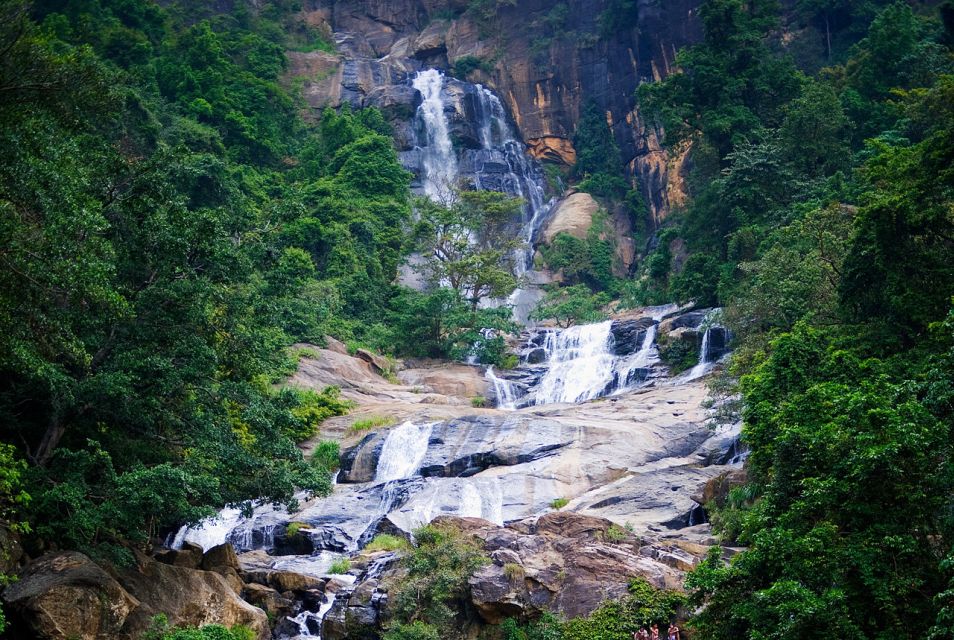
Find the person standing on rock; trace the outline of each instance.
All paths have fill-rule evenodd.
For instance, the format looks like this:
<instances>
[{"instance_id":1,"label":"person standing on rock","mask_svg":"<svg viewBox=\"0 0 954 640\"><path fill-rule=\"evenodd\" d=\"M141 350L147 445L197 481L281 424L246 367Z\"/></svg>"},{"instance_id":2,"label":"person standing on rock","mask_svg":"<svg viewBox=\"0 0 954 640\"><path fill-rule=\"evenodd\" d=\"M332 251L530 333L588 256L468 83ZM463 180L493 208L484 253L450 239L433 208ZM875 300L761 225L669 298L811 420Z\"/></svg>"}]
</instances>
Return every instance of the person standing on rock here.
<instances>
[{"instance_id":1,"label":"person standing on rock","mask_svg":"<svg viewBox=\"0 0 954 640\"><path fill-rule=\"evenodd\" d=\"M659 629L657 624L653 623L651 626L650 636L650 640L659 640Z\"/></svg>"},{"instance_id":2,"label":"person standing on rock","mask_svg":"<svg viewBox=\"0 0 954 640\"><path fill-rule=\"evenodd\" d=\"M674 622L673 624L669 625L668 632L668 640L681 640L680 634L680 630Z\"/></svg>"}]
</instances>

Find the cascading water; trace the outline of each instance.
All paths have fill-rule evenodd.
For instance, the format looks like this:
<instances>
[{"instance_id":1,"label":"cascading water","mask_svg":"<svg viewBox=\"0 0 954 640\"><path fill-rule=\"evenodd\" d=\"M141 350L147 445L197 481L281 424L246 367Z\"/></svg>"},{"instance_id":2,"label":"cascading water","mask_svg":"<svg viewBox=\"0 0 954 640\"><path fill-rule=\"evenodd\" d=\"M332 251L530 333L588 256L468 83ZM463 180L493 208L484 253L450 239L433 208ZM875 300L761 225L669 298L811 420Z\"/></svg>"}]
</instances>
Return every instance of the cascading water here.
<instances>
[{"instance_id":1,"label":"cascading water","mask_svg":"<svg viewBox=\"0 0 954 640\"><path fill-rule=\"evenodd\" d=\"M656 338L659 321L679 308L676 304L645 309L653 322L640 325L644 332L638 348L627 354L618 355L613 332L613 321L574 326L560 331L547 330L530 343L530 347L541 345L547 370L528 394L528 404L537 405L556 403L582 402L606 395L622 393L644 382L650 368L659 362ZM519 397L515 402L508 398L507 402L520 403ZM500 384L513 382L506 380L499 380Z\"/></svg>"},{"instance_id":2,"label":"cascading water","mask_svg":"<svg viewBox=\"0 0 954 640\"><path fill-rule=\"evenodd\" d=\"M480 119L479 128L483 150L478 156L478 165L475 169L475 184L478 189L489 188L483 184L483 168L489 164L496 166L505 165L508 169L501 184L488 186L521 198L524 202L521 212L521 227L518 233L519 246L514 250L514 273L523 284L509 296L506 302L513 307L515 321L526 323L530 313L541 297L540 289L533 287L533 241L554 202L546 200L545 180L539 167L528 155L525 145L515 137L508 123L506 112L499 98L491 91L480 85L476 85Z\"/></svg>"},{"instance_id":3,"label":"cascading water","mask_svg":"<svg viewBox=\"0 0 954 640\"><path fill-rule=\"evenodd\" d=\"M543 293L533 284L538 279L532 269L533 240L553 203L546 200L546 181L539 164L530 157L523 142L517 137L509 123L506 111L499 98L487 88L448 77L434 68L417 72L411 84L422 96L416 117L419 142L413 154L406 155L407 165L418 173L422 192L431 199L444 204L452 202L459 183L472 183L474 189L503 192L522 199L524 203L515 233L519 244L513 255L514 272L522 284L505 300L482 300L485 306L512 305L514 320L525 323ZM473 119L470 130L481 148L453 147L448 113L456 111ZM416 282L409 269L404 276L408 283ZM458 99L462 95L473 100Z\"/></svg>"},{"instance_id":4,"label":"cascading water","mask_svg":"<svg viewBox=\"0 0 954 640\"><path fill-rule=\"evenodd\" d=\"M417 73L411 85L422 94L422 102L418 109L418 115L423 122L427 144L418 148L421 154L424 171L423 184L425 195L437 202L451 202L458 178L458 164L449 133L448 121L444 109L444 103L441 95L444 82L444 75L436 69L428 69Z\"/></svg>"},{"instance_id":5,"label":"cascading water","mask_svg":"<svg viewBox=\"0 0 954 640\"><path fill-rule=\"evenodd\" d=\"M497 408L511 410L516 408L516 396L515 385L510 381L497 377L493 370L493 366L488 366L485 376L490 382L493 388Z\"/></svg>"},{"instance_id":6,"label":"cascading water","mask_svg":"<svg viewBox=\"0 0 954 640\"><path fill-rule=\"evenodd\" d=\"M386 482L408 478L417 472L426 454L433 423L417 424L407 421L389 431L382 448L375 475L375 482Z\"/></svg>"},{"instance_id":7,"label":"cascading water","mask_svg":"<svg viewBox=\"0 0 954 640\"><path fill-rule=\"evenodd\" d=\"M708 370L709 360L708 361L709 351L709 344L711 328L706 328L702 340L700 350L698 363L693 368L687 377L691 379L697 378L705 374Z\"/></svg>"},{"instance_id":8,"label":"cascading water","mask_svg":"<svg viewBox=\"0 0 954 640\"><path fill-rule=\"evenodd\" d=\"M600 323L574 326L559 332L549 332L544 348L549 355L550 366L535 391L533 404L567 403L582 402L602 395L612 380L614 357L610 349L611 333L611 320Z\"/></svg>"},{"instance_id":9,"label":"cascading water","mask_svg":"<svg viewBox=\"0 0 954 640\"><path fill-rule=\"evenodd\" d=\"M351 550L355 551L363 547L373 538L379 522L393 509L399 496L400 481L410 478L417 473L426 455L433 423L416 424L410 421L406 421L388 432L379 457L374 482L384 484L381 491L381 500L377 510L364 531L355 542Z\"/></svg>"},{"instance_id":10,"label":"cascading water","mask_svg":"<svg viewBox=\"0 0 954 640\"><path fill-rule=\"evenodd\" d=\"M325 599L321 604L317 612L310 611L306 610L293 617L289 617L289 620L297 626L299 632L296 638L321 638L321 624L327 614L333 607L337 597L338 591L331 592L325 591ZM346 575L339 575L334 578L341 583L348 586L353 585L356 580L356 576Z\"/></svg>"}]
</instances>

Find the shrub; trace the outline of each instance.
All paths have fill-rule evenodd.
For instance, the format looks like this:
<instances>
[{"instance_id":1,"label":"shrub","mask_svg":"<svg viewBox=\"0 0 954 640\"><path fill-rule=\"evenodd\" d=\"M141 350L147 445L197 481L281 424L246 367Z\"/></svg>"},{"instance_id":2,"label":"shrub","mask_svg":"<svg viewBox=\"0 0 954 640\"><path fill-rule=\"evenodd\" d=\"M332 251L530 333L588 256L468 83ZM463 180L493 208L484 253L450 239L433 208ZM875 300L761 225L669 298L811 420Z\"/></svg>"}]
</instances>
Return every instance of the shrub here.
<instances>
[{"instance_id":1,"label":"shrub","mask_svg":"<svg viewBox=\"0 0 954 640\"><path fill-rule=\"evenodd\" d=\"M455 611L463 607L468 598L468 578L488 560L474 539L461 533L458 529L446 526L427 525L414 531L415 547L402 561L408 572L407 578L394 590L393 598L395 619L400 623L406 623L412 620L421 621L433 626L442 638L456 635L454 624Z\"/></svg>"},{"instance_id":2,"label":"shrub","mask_svg":"<svg viewBox=\"0 0 954 640\"><path fill-rule=\"evenodd\" d=\"M629 595L619 600L607 600L588 616L567 621L563 626L563 640L591 640L596 637L605 640L629 640L634 632L641 627L654 623L664 626L674 617L677 611L686 601L685 595L674 591L656 589L643 578L636 578L629 584Z\"/></svg>"},{"instance_id":3,"label":"shrub","mask_svg":"<svg viewBox=\"0 0 954 640\"><path fill-rule=\"evenodd\" d=\"M610 297L605 293L594 294L583 284L566 287L557 287L548 291L545 298L531 314L531 318L535 320L542 320L553 319L560 327L568 327L575 324L599 322L604 320L609 316L601 309L610 303Z\"/></svg>"},{"instance_id":4,"label":"shrub","mask_svg":"<svg viewBox=\"0 0 954 640\"><path fill-rule=\"evenodd\" d=\"M392 626L383 636L384 640L441 640L441 637L434 626L418 620L408 624L398 623Z\"/></svg>"},{"instance_id":5,"label":"shrub","mask_svg":"<svg viewBox=\"0 0 954 640\"><path fill-rule=\"evenodd\" d=\"M366 551L400 551L410 549L410 544L408 540L402 537L388 534L377 534L374 538L365 548Z\"/></svg>"},{"instance_id":6,"label":"shrub","mask_svg":"<svg viewBox=\"0 0 954 640\"><path fill-rule=\"evenodd\" d=\"M628 536L628 531L613 523L606 531L606 538L612 542L619 542L626 539Z\"/></svg>"},{"instance_id":7,"label":"shrub","mask_svg":"<svg viewBox=\"0 0 954 640\"><path fill-rule=\"evenodd\" d=\"M328 574L346 574L351 568L351 561L346 558L340 558L332 563L328 570Z\"/></svg>"},{"instance_id":8,"label":"shrub","mask_svg":"<svg viewBox=\"0 0 954 640\"><path fill-rule=\"evenodd\" d=\"M283 426L283 431L291 438L297 442L301 442L314 436L318 431L319 425L326 419L330 417L344 415L355 406L354 401L340 398L340 388L336 386L327 386L320 393L312 390L287 387L278 392L278 401L288 407L295 421Z\"/></svg>"},{"instance_id":9,"label":"shrub","mask_svg":"<svg viewBox=\"0 0 954 640\"><path fill-rule=\"evenodd\" d=\"M200 627L189 627L173 628L169 626L167 615L160 614L153 617L151 627L141 636L141 640L255 640L256 634L248 627L237 625L230 628L217 624L207 625Z\"/></svg>"},{"instance_id":10,"label":"shrub","mask_svg":"<svg viewBox=\"0 0 954 640\"><path fill-rule=\"evenodd\" d=\"M692 367L698 362L699 354L699 350L693 341L680 339L663 339L658 342L658 351L660 359L669 366L672 374L677 374Z\"/></svg>"},{"instance_id":11,"label":"shrub","mask_svg":"<svg viewBox=\"0 0 954 640\"><path fill-rule=\"evenodd\" d=\"M396 423L396 419L391 416L372 416L367 418L355 421L349 428L349 432L356 433L382 427L392 426Z\"/></svg>"},{"instance_id":12,"label":"shrub","mask_svg":"<svg viewBox=\"0 0 954 640\"><path fill-rule=\"evenodd\" d=\"M550 507L556 510L560 510L569 503L569 499L562 497L554 499L550 504Z\"/></svg>"},{"instance_id":13,"label":"shrub","mask_svg":"<svg viewBox=\"0 0 954 640\"><path fill-rule=\"evenodd\" d=\"M488 406L488 400L483 396L478 395L471 398L471 405L475 408L483 408Z\"/></svg>"},{"instance_id":14,"label":"shrub","mask_svg":"<svg viewBox=\"0 0 954 640\"><path fill-rule=\"evenodd\" d=\"M525 575L525 571L522 565L515 563L505 563L503 566L503 573L509 580L514 581L522 580Z\"/></svg>"},{"instance_id":15,"label":"shrub","mask_svg":"<svg viewBox=\"0 0 954 640\"><path fill-rule=\"evenodd\" d=\"M319 466L330 472L338 469L340 464L340 445L335 441L325 440L320 442L313 452L311 460L312 464Z\"/></svg>"},{"instance_id":16,"label":"shrub","mask_svg":"<svg viewBox=\"0 0 954 640\"><path fill-rule=\"evenodd\" d=\"M470 55L466 55L457 59L454 63L454 74L456 78L466 79L471 72L479 69L488 74L493 73L493 66L490 62L475 56Z\"/></svg>"}]
</instances>

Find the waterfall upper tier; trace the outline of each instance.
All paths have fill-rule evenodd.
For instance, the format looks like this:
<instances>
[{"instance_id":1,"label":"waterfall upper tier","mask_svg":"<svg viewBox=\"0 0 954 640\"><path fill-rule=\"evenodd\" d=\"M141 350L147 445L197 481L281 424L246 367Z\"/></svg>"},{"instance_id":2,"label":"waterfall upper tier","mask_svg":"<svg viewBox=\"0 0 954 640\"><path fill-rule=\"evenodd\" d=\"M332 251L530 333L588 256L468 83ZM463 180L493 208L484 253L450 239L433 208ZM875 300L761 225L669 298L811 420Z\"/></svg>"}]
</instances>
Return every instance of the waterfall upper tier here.
<instances>
[{"instance_id":1,"label":"waterfall upper tier","mask_svg":"<svg viewBox=\"0 0 954 640\"><path fill-rule=\"evenodd\" d=\"M522 286L506 300L486 301L490 305L507 303L513 306L515 320L525 323L541 295L535 284L538 279L533 272L534 243L553 203L546 195L546 181L541 166L529 155L526 147L516 134L503 104L495 94L485 87L451 78L434 69L426 69L414 75L410 83L420 96L412 130L412 148L400 154L402 164L414 174L413 189L439 203L452 204L457 190L490 190L508 194L523 201L519 216L506 227L507 240L517 239L518 245L513 256L514 272ZM408 285L413 283L412 278L405 278Z\"/></svg>"}]
</instances>

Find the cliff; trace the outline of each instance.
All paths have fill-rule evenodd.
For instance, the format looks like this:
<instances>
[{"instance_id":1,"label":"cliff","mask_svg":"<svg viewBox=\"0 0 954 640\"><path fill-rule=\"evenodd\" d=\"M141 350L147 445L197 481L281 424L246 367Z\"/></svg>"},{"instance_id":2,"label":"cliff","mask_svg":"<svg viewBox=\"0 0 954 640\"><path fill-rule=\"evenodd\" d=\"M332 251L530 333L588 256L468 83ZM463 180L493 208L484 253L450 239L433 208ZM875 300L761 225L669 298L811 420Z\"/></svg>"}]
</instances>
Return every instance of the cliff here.
<instances>
[{"instance_id":1,"label":"cliff","mask_svg":"<svg viewBox=\"0 0 954 640\"><path fill-rule=\"evenodd\" d=\"M418 100L408 77L421 68L434 67L492 88L502 99L522 139L536 158L569 166L574 162L573 133L586 101L593 100L604 112L620 147L627 172L639 181L655 224L683 199L680 175L682 157L671 157L659 146L659 132L646 125L635 104L635 91L640 82L658 79L671 71L677 49L701 37L695 11L699 0L678 0L666 3L638 0L636 13L612 10L613 0L580 0L563 4L547 0L517 0L512 4L500 1L495 9L480 9L489 2L464 3L453 0L359 0L350 1L318 0L301 13L301 20L333 31L338 54L290 52L290 76L302 81L307 102L313 110L344 104L381 107L396 126L398 146L407 148L411 137L403 133Z\"/></svg>"}]
</instances>

